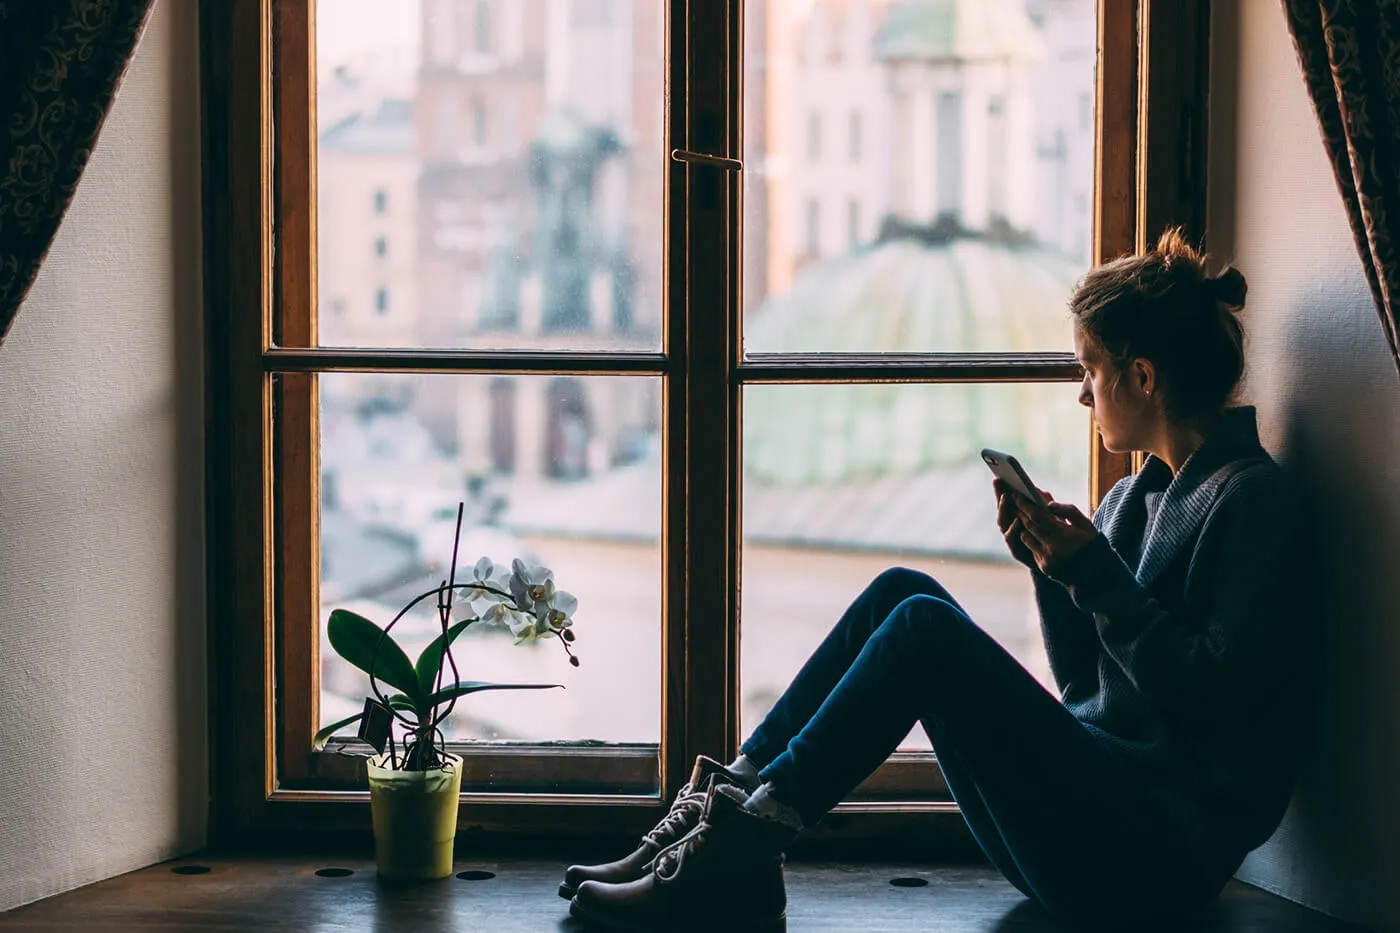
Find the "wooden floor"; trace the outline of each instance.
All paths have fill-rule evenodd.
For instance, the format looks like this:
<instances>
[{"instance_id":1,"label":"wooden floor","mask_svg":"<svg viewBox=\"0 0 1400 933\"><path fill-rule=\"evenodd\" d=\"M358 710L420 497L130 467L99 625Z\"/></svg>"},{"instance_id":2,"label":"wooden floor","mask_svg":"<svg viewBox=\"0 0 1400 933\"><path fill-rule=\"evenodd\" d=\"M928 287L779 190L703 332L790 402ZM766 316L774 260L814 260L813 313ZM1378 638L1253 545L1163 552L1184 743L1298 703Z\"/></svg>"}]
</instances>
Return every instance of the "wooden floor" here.
<instances>
[{"instance_id":1,"label":"wooden floor","mask_svg":"<svg viewBox=\"0 0 1400 933\"><path fill-rule=\"evenodd\" d=\"M586 928L568 916L568 904L554 893L565 865L545 858L458 862L459 877L407 888L380 885L371 860L357 858L330 860L295 857L213 857L173 862L122 876L0 915L0 931L157 931L161 933L274 930L360 933L436 933L440 931L581 931ZM788 865L789 931L865 933L908 931L1027 933L1065 930L1033 906L988 867L920 864L846 864L827 862L793 862ZM1196 933L1263 930L1272 933L1339 933L1353 929L1245 885L1234 882L1209 910L1181 928Z\"/></svg>"}]
</instances>

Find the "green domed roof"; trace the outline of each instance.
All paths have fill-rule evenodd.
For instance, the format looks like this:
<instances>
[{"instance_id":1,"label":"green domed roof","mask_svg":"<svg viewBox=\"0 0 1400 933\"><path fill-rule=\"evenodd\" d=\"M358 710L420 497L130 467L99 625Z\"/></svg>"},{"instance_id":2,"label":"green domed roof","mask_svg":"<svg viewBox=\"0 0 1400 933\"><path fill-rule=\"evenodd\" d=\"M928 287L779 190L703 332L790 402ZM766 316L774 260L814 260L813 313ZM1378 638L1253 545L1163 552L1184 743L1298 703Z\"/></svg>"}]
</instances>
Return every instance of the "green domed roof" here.
<instances>
[{"instance_id":1,"label":"green domed roof","mask_svg":"<svg viewBox=\"0 0 1400 933\"><path fill-rule=\"evenodd\" d=\"M745 323L747 352L870 353L1036 351L1071 349L1071 326L1065 305L1082 268L1060 254L1035 247L1011 247L978 240L959 240L931 247L903 239L803 270L789 292L763 305ZM983 446L1006 450L1064 477L1079 476L1087 449L1087 418L1073 385L855 384L849 385L753 387L744 391L745 474L754 481L787 486L830 483L913 474L931 468L972 464Z\"/></svg>"},{"instance_id":2,"label":"green domed roof","mask_svg":"<svg viewBox=\"0 0 1400 933\"><path fill-rule=\"evenodd\" d=\"M1044 53L1038 33L1019 0L907 0L891 7L873 42L873 53L876 60L963 61L1012 58L1035 60Z\"/></svg>"}]
</instances>

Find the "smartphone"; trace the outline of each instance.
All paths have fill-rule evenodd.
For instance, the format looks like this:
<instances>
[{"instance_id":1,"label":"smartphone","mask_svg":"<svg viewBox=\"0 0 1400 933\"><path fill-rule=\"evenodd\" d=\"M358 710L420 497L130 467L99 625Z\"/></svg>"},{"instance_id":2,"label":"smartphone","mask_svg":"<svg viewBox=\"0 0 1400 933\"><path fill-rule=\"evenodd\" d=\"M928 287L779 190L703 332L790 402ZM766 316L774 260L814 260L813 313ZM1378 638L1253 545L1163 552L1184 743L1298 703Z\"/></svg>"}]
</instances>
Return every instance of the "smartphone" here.
<instances>
[{"instance_id":1,"label":"smartphone","mask_svg":"<svg viewBox=\"0 0 1400 933\"><path fill-rule=\"evenodd\" d=\"M1024 469L1013 455L990 449L982 449L981 457L995 476L1001 479L1026 498L1043 508L1048 507L1048 503L1031 480Z\"/></svg>"}]
</instances>

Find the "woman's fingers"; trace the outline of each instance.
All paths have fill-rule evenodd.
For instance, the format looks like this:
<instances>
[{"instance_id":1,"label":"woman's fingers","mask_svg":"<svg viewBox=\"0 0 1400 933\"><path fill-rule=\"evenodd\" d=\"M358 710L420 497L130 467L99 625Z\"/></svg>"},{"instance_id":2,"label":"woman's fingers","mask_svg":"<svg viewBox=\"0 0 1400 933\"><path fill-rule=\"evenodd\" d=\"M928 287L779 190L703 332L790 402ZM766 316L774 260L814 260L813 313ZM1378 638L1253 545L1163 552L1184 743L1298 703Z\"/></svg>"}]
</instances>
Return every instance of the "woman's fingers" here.
<instances>
[{"instance_id":1,"label":"woman's fingers","mask_svg":"<svg viewBox=\"0 0 1400 933\"><path fill-rule=\"evenodd\" d=\"M1047 533L1051 533L1058 528L1063 526L1063 522L1050 511L1029 506L1020 512L1026 526L1040 533L1042 537Z\"/></svg>"},{"instance_id":2,"label":"woman's fingers","mask_svg":"<svg viewBox=\"0 0 1400 933\"><path fill-rule=\"evenodd\" d=\"M1020 539L1028 545L1033 551L1043 551L1045 547L1045 538L1027 520L1024 514L1016 519L1015 526L1019 534Z\"/></svg>"},{"instance_id":3,"label":"woman's fingers","mask_svg":"<svg viewBox=\"0 0 1400 933\"><path fill-rule=\"evenodd\" d=\"M997 520L997 524L1004 533L1015 519L1017 514L1017 510L1013 502L1007 496L1003 496L998 499Z\"/></svg>"},{"instance_id":4,"label":"woman's fingers","mask_svg":"<svg viewBox=\"0 0 1400 933\"><path fill-rule=\"evenodd\" d=\"M1092 520L1072 504L1066 504L1054 503L1051 510L1057 517L1065 522L1075 530L1082 533L1097 532Z\"/></svg>"}]
</instances>

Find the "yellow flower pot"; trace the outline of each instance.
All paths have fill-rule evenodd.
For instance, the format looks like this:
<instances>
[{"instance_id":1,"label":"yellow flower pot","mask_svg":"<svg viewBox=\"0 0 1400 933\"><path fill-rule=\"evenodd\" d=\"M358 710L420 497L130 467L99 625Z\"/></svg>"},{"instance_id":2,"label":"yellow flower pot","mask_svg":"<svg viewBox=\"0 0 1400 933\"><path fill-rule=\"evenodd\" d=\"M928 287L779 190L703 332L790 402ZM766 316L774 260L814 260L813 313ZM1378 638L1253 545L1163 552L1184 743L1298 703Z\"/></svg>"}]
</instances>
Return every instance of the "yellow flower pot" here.
<instances>
[{"instance_id":1,"label":"yellow flower pot","mask_svg":"<svg viewBox=\"0 0 1400 933\"><path fill-rule=\"evenodd\" d=\"M386 879L419 881L445 878L452 874L454 845L461 780L462 758L449 755L447 767L427 771L400 771L387 768L388 755L368 759L367 766L371 797L372 818L378 874Z\"/></svg>"}]
</instances>

